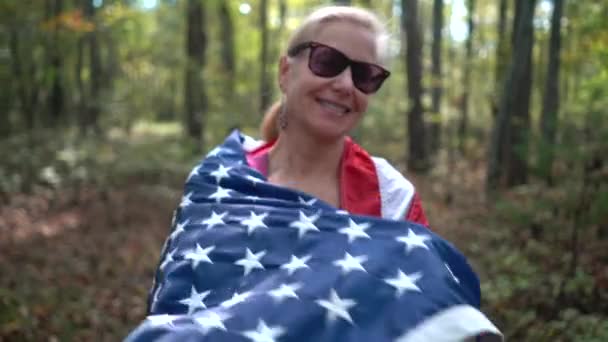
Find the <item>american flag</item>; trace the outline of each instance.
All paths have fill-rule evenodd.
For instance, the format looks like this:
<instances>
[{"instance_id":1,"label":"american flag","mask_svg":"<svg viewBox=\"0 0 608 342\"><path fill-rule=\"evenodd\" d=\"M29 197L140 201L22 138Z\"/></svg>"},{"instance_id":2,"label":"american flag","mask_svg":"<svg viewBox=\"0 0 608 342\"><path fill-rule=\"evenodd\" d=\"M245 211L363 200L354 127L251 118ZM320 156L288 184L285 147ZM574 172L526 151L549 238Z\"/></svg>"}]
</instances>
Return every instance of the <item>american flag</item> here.
<instances>
[{"instance_id":1,"label":"american flag","mask_svg":"<svg viewBox=\"0 0 608 342\"><path fill-rule=\"evenodd\" d=\"M351 215L304 193L270 184L262 175L247 165L244 146L249 138L235 130L221 145L210 152L188 177L183 197L174 217L172 230L165 244L149 300L149 316L127 337L127 341L246 341L258 342L291 341L387 341L405 342L424 341L502 340L500 332L479 310L480 291L478 278L464 258L451 244L421 225L366 216Z\"/></svg>"}]
</instances>

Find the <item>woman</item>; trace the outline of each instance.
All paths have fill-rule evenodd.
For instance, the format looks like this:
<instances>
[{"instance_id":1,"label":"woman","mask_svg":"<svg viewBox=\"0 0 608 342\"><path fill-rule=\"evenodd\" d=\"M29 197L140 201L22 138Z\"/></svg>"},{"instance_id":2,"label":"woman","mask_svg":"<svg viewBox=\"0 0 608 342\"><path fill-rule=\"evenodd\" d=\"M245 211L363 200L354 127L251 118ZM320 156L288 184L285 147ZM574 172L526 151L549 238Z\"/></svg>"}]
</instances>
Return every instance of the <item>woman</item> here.
<instances>
[{"instance_id":1,"label":"woman","mask_svg":"<svg viewBox=\"0 0 608 342\"><path fill-rule=\"evenodd\" d=\"M379 89L390 73L380 66L386 35L379 20L366 10L344 7L327 7L313 12L291 39L287 54L280 59L279 83L283 98L267 113L263 126L265 143L254 143L238 132L233 133L195 168L186 181L184 197L174 219L174 228L166 242L151 294L147 319L128 337L128 341L385 341L460 341L482 336L489 341L500 341L500 331L479 311L480 289L477 277L462 255L450 244L426 228L427 223L412 185L383 159L371 157L346 136L366 112L369 96Z\"/></svg>"},{"instance_id":2,"label":"woman","mask_svg":"<svg viewBox=\"0 0 608 342\"><path fill-rule=\"evenodd\" d=\"M346 136L360 121L367 109L370 98L380 87L390 73L380 66L386 51L387 34L381 21L373 14L365 10L352 7L327 7L316 11L307 18L290 40L286 54L279 59L279 84L283 99L271 107L265 116L261 129L265 144L250 151L247 156L248 164L267 177L271 183L303 191L351 213L376 216L393 219L403 219L428 226L420 201L411 183L407 180L384 159L370 157L368 153Z\"/></svg>"}]
</instances>

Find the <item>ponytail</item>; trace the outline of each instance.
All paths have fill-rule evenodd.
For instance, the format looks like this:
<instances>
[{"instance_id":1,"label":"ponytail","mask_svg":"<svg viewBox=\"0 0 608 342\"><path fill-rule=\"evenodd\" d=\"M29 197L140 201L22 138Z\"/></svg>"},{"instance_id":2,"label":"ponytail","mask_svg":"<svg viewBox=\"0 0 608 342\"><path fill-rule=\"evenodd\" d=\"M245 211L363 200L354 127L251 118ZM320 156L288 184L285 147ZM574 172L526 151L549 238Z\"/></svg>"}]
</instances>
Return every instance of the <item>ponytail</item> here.
<instances>
[{"instance_id":1,"label":"ponytail","mask_svg":"<svg viewBox=\"0 0 608 342\"><path fill-rule=\"evenodd\" d=\"M264 115L260 128L261 135L263 140L267 142L273 141L277 139L279 135L279 125L278 120L281 109L281 101L277 101L268 108Z\"/></svg>"}]
</instances>

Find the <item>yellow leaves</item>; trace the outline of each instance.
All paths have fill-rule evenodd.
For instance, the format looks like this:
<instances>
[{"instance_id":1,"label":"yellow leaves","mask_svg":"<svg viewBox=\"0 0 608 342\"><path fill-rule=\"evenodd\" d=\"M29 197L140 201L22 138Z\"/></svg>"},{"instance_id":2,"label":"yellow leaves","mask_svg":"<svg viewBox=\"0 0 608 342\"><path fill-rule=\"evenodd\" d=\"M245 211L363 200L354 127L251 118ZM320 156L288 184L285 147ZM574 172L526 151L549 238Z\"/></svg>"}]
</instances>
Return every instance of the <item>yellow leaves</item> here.
<instances>
[{"instance_id":1,"label":"yellow leaves","mask_svg":"<svg viewBox=\"0 0 608 342\"><path fill-rule=\"evenodd\" d=\"M45 21L41 25L43 30L47 31L51 31L66 30L79 33L84 33L93 31L95 27L94 23L85 18L81 10L73 10L64 12Z\"/></svg>"}]
</instances>

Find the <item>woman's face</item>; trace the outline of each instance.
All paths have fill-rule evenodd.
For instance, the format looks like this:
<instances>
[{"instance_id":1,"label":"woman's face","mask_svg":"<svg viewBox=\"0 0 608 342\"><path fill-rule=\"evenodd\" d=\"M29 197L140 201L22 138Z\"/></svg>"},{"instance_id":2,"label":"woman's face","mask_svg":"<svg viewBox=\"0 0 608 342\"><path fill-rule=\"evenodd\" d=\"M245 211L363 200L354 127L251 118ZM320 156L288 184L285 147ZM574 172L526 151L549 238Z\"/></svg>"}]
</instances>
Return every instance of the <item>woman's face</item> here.
<instances>
[{"instance_id":1,"label":"woman's face","mask_svg":"<svg viewBox=\"0 0 608 342\"><path fill-rule=\"evenodd\" d=\"M281 58L279 80L281 90L285 96L285 103L290 128L301 129L318 138L325 140L334 140L347 134L360 120L368 105L368 96L355 87L352 80L350 67L346 68L343 72L336 76L327 78L317 76L311 72L308 66L309 48L292 58ZM325 24L311 40L335 48L353 60L373 63L377 63L375 49L375 38L372 32L360 25L343 21Z\"/></svg>"}]
</instances>

